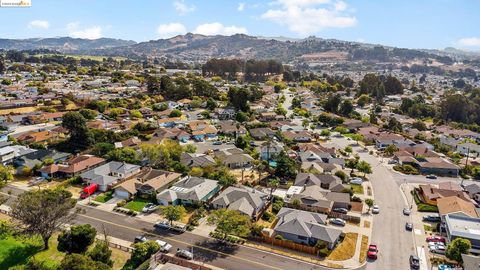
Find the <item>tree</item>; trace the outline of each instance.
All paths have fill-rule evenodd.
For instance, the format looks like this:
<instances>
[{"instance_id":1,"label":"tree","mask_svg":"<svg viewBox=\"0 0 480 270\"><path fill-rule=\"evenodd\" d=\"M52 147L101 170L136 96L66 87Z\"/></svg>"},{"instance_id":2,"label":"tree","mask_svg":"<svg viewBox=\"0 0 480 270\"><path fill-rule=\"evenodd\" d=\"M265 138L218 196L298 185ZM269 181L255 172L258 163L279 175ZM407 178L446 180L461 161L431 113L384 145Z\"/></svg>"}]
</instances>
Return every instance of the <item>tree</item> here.
<instances>
[{"instance_id":1,"label":"tree","mask_svg":"<svg viewBox=\"0 0 480 270\"><path fill-rule=\"evenodd\" d=\"M294 160L287 155L285 151L281 151L275 158L276 164L275 172L275 176L283 178L294 178L296 175L297 171L296 164L295 160Z\"/></svg>"},{"instance_id":2,"label":"tree","mask_svg":"<svg viewBox=\"0 0 480 270\"><path fill-rule=\"evenodd\" d=\"M175 109L171 111L169 115L169 117L179 117L183 114L182 113L180 110L176 109Z\"/></svg>"},{"instance_id":3,"label":"tree","mask_svg":"<svg viewBox=\"0 0 480 270\"><path fill-rule=\"evenodd\" d=\"M113 262L111 259L112 249L111 251L109 247L107 243L108 242L98 241L93 248L87 254L87 256L91 258L93 260L99 262L101 262L109 266L113 266Z\"/></svg>"},{"instance_id":4,"label":"tree","mask_svg":"<svg viewBox=\"0 0 480 270\"><path fill-rule=\"evenodd\" d=\"M357 170L363 173L364 173L364 175L372 173L372 169L370 164L368 162L361 160L363 161L358 162L357 167L356 165Z\"/></svg>"},{"instance_id":5,"label":"tree","mask_svg":"<svg viewBox=\"0 0 480 270\"><path fill-rule=\"evenodd\" d=\"M93 138L86 125L86 120L83 115L78 112L68 112L63 116L62 125L65 128L69 130L70 134L69 143L73 150L83 150L87 148L93 144Z\"/></svg>"},{"instance_id":6,"label":"tree","mask_svg":"<svg viewBox=\"0 0 480 270\"><path fill-rule=\"evenodd\" d=\"M3 57L0 57L0 74L3 74L6 70L5 62L4 61Z\"/></svg>"},{"instance_id":7,"label":"tree","mask_svg":"<svg viewBox=\"0 0 480 270\"><path fill-rule=\"evenodd\" d=\"M130 113L130 117L135 119L139 119L143 118L143 117L142 113L138 110L131 110Z\"/></svg>"},{"instance_id":8,"label":"tree","mask_svg":"<svg viewBox=\"0 0 480 270\"><path fill-rule=\"evenodd\" d=\"M394 132L402 132L403 128L402 129L402 124L394 117L390 117L388 121L383 127L390 130Z\"/></svg>"},{"instance_id":9,"label":"tree","mask_svg":"<svg viewBox=\"0 0 480 270\"><path fill-rule=\"evenodd\" d=\"M369 207L368 210L369 212L371 208L374 204L374 200L370 198L366 198L368 199L365 199L365 204Z\"/></svg>"},{"instance_id":10,"label":"tree","mask_svg":"<svg viewBox=\"0 0 480 270\"><path fill-rule=\"evenodd\" d=\"M460 238L455 238L454 240L450 242L447 246L446 253L446 257L450 259L454 260L460 263L463 263L463 260L461 254L468 254L472 246L470 241L468 239Z\"/></svg>"},{"instance_id":11,"label":"tree","mask_svg":"<svg viewBox=\"0 0 480 270\"><path fill-rule=\"evenodd\" d=\"M107 265L103 264L104 263L94 261L89 257L79 254L67 254L63 259L58 269L61 270L108 270L111 268Z\"/></svg>"},{"instance_id":12,"label":"tree","mask_svg":"<svg viewBox=\"0 0 480 270\"><path fill-rule=\"evenodd\" d=\"M323 129L320 134L321 136L328 137L332 134L331 133L328 129Z\"/></svg>"},{"instance_id":13,"label":"tree","mask_svg":"<svg viewBox=\"0 0 480 270\"><path fill-rule=\"evenodd\" d=\"M389 75L386 79L384 83L385 91L388 95L396 95L403 94L403 89L404 89L403 85L396 77Z\"/></svg>"},{"instance_id":14,"label":"tree","mask_svg":"<svg viewBox=\"0 0 480 270\"><path fill-rule=\"evenodd\" d=\"M388 145L385 149L385 153L390 156L392 155L399 150L398 147L393 144Z\"/></svg>"},{"instance_id":15,"label":"tree","mask_svg":"<svg viewBox=\"0 0 480 270\"><path fill-rule=\"evenodd\" d=\"M203 169L199 167L192 167L190 171L189 175L195 177L201 177L203 174Z\"/></svg>"},{"instance_id":16,"label":"tree","mask_svg":"<svg viewBox=\"0 0 480 270\"><path fill-rule=\"evenodd\" d=\"M250 231L251 218L250 217L239 212L234 210L223 209L219 209L213 211L208 218L208 223L216 226L216 230L224 235L224 239L230 234L236 235L241 237L245 237L249 235Z\"/></svg>"},{"instance_id":17,"label":"tree","mask_svg":"<svg viewBox=\"0 0 480 270\"><path fill-rule=\"evenodd\" d=\"M58 237L58 245L57 249L60 251L70 253L84 253L87 249L94 241L96 234L96 230L89 224L84 224L82 225L72 226L69 231L65 231L61 233Z\"/></svg>"},{"instance_id":18,"label":"tree","mask_svg":"<svg viewBox=\"0 0 480 270\"><path fill-rule=\"evenodd\" d=\"M279 179L277 178L273 178L268 181L268 185L270 188L270 198L272 198L273 191L277 189L280 183Z\"/></svg>"},{"instance_id":19,"label":"tree","mask_svg":"<svg viewBox=\"0 0 480 270\"><path fill-rule=\"evenodd\" d=\"M367 95L366 94L362 94L357 100L357 105L361 107L363 107L367 104L371 102L371 98Z\"/></svg>"},{"instance_id":20,"label":"tree","mask_svg":"<svg viewBox=\"0 0 480 270\"><path fill-rule=\"evenodd\" d=\"M146 241L148 242L138 243L133 245L133 250L130 258L126 263L123 269L135 269L141 264L148 259L154 254L159 251L160 247L156 242L152 241Z\"/></svg>"},{"instance_id":21,"label":"tree","mask_svg":"<svg viewBox=\"0 0 480 270\"><path fill-rule=\"evenodd\" d=\"M236 113L235 120L241 123L247 122L249 119L248 115L246 113L239 111L241 112Z\"/></svg>"},{"instance_id":22,"label":"tree","mask_svg":"<svg viewBox=\"0 0 480 270\"><path fill-rule=\"evenodd\" d=\"M111 150L107 155L107 158L110 159L121 162L134 163L138 163L139 159L137 151L134 148L130 147L122 147L124 148L119 148Z\"/></svg>"},{"instance_id":23,"label":"tree","mask_svg":"<svg viewBox=\"0 0 480 270\"><path fill-rule=\"evenodd\" d=\"M162 207L162 213L165 218L170 221L170 222L173 226L173 221L177 221L183 218L186 214L186 209L181 205L177 205L175 206L173 205L170 205Z\"/></svg>"},{"instance_id":24,"label":"tree","mask_svg":"<svg viewBox=\"0 0 480 270\"><path fill-rule=\"evenodd\" d=\"M352 102L349 100L344 100L341 105L340 108L339 113L344 116L348 116L354 111Z\"/></svg>"},{"instance_id":25,"label":"tree","mask_svg":"<svg viewBox=\"0 0 480 270\"><path fill-rule=\"evenodd\" d=\"M69 191L60 189L46 189L42 190L28 191L19 195L16 201L12 206L11 214L14 219L21 222L20 226L28 233L33 234L38 234L42 237L44 244L44 248L48 250L48 241L52 234L64 224L72 219L74 215L71 210L75 207L76 201L72 199L72 195Z\"/></svg>"},{"instance_id":26,"label":"tree","mask_svg":"<svg viewBox=\"0 0 480 270\"><path fill-rule=\"evenodd\" d=\"M12 180L14 179L13 175L14 173L14 169L10 166L6 166L0 165L0 188L2 188L7 182Z\"/></svg>"},{"instance_id":27,"label":"tree","mask_svg":"<svg viewBox=\"0 0 480 270\"><path fill-rule=\"evenodd\" d=\"M238 136L235 142L235 146L241 149L244 149L248 147L250 142L249 138L246 136Z\"/></svg>"},{"instance_id":28,"label":"tree","mask_svg":"<svg viewBox=\"0 0 480 270\"><path fill-rule=\"evenodd\" d=\"M339 106L341 102L341 98L340 95L336 94L332 95L329 95L323 107L326 111L334 113L337 113L338 111L338 106Z\"/></svg>"}]
</instances>

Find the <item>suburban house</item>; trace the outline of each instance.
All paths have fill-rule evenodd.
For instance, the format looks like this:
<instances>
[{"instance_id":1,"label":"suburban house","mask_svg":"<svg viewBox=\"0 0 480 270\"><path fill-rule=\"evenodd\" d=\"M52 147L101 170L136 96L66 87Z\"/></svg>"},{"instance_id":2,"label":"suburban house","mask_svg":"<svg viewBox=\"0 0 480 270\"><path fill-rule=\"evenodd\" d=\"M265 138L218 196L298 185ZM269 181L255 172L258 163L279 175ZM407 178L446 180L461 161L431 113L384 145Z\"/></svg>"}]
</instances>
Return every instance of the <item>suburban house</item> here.
<instances>
[{"instance_id":1,"label":"suburban house","mask_svg":"<svg viewBox=\"0 0 480 270\"><path fill-rule=\"evenodd\" d=\"M135 147L139 145L142 142L138 137L134 136L133 137L123 141L119 142L115 142L114 144L115 148L131 147Z\"/></svg>"},{"instance_id":2,"label":"suburban house","mask_svg":"<svg viewBox=\"0 0 480 270\"><path fill-rule=\"evenodd\" d=\"M323 189L332 191L337 192L342 192L347 186L343 184L341 179L336 176L328 174L322 174L302 173L298 173L294 182L294 186L303 186L307 187L316 185Z\"/></svg>"},{"instance_id":3,"label":"suburban house","mask_svg":"<svg viewBox=\"0 0 480 270\"><path fill-rule=\"evenodd\" d=\"M285 131L281 133L285 138L295 142L309 142L313 140L313 135L308 131Z\"/></svg>"},{"instance_id":4,"label":"suburban house","mask_svg":"<svg viewBox=\"0 0 480 270\"><path fill-rule=\"evenodd\" d=\"M155 142L162 141L160 140L167 139L176 140L184 142L188 141L190 139L191 135L184 130L183 129L175 128L160 128L153 134L152 139L151 138L150 143Z\"/></svg>"},{"instance_id":5,"label":"suburban house","mask_svg":"<svg viewBox=\"0 0 480 270\"><path fill-rule=\"evenodd\" d=\"M17 137L17 141L19 142L31 144L29 143L49 143L57 140L60 138L59 133L54 132L50 131L46 131L28 132Z\"/></svg>"},{"instance_id":6,"label":"suburban house","mask_svg":"<svg viewBox=\"0 0 480 270\"><path fill-rule=\"evenodd\" d=\"M254 159L249 155L245 153L242 149L236 148L232 148L230 149L218 150L214 150L214 156L219 159L221 163L229 168L233 169L242 168L246 168L251 166Z\"/></svg>"},{"instance_id":7,"label":"suburban house","mask_svg":"<svg viewBox=\"0 0 480 270\"><path fill-rule=\"evenodd\" d=\"M450 242L456 238L463 238L468 240L472 243L472 247L469 253L480 254L480 218L469 217L455 214L449 214L445 216L445 227L448 241Z\"/></svg>"},{"instance_id":8,"label":"suburban house","mask_svg":"<svg viewBox=\"0 0 480 270\"><path fill-rule=\"evenodd\" d=\"M204 178L196 177L191 177L187 176L176 183L168 189L164 190L157 195L157 200L160 205L191 205L196 203L207 202L215 195L220 191L220 186L217 181Z\"/></svg>"},{"instance_id":9,"label":"suburban house","mask_svg":"<svg viewBox=\"0 0 480 270\"><path fill-rule=\"evenodd\" d=\"M204 120L197 120L193 121L189 121L188 125L191 131L191 133L194 139L198 141L202 141L208 138L213 138L217 136L218 131L215 127Z\"/></svg>"},{"instance_id":10,"label":"suburban house","mask_svg":"<svg viewBox=\"0 0 480 270\"><path fill-rule=\"evenodd\" d=\"M330 213L333 208L350 208L350 197L348 193L338 192L331 192L327 190L323 189L317 185L312 185L310 186L294 186L290 187L287 193L291 195L286 200L287 205L293 206L296 205L302 209L310 211L323 213L327 214Z\"/></svg>"},{"instance_id":11,"label":"suburban house","mask_svg":"<svg viewBox=\"0 0 480 270\"><path fill-rule=\"evenodd\" d=\"M216 108L215 107L214 112L218 119L222 120L229 119L234 119L236 115L236 110L233 108Z\"/></svg>"},{"instance_id":12,"label":"suburban house","mask_svg":"<svg viewBox=\"0 0 480 270\"><path fill-rule=\"evenodd\" d=\"M281 153L284 149L283 145L277 142L273 142L271 143L265 142L259 147L260 159L263 160L271 160L277 155Z\"/></svg>"},{"instance_id":13,"label":"suburban house","mask_svg":"<svg viewBox=\"0 0 480 270\"><path fill-rule=\"evenodd\" d=\"M90 184L95 183L99 185L99 191L105 191L109 189L118 183L118 182L128 178L140 172L140 166L123 162L111 161L111 162L89 170L84 172L80 175L84 182Z\"/></svg>"},{"instance_id":14,"label":"suburban house","mask_svg":"<svg viewBox=\"0 0 480 270\"><path fill-rule=\"evenodd\" d=\"M8 146L0 148L0 162L2 165L6 165L11 163L15 157L15 150L14 148L10 146Z\"/></svg>"},{"instance_id":15,"label":"suburban house","mask_svg":"<svg viewBox=\"0 0 480 270\"><path fill-rule=\"evenodd\" d=\"M68 159L72 155L69 153L59 152L55 150L40 149L36 151L32 152L16 157L13 162L14 166L19 170L25 167L33 168L35 165L40 164L47 159L52 159L54 163L59 163L63 162Z\"/></svg>"},{"instance_id":16,"label":"suburban house","mask_svg":"<svg viewBox=\"0 0 480 270\"><path fill-rule=\"evenodd\" d=\"M236 123L233 121L221 121L217 124L219 128L219 132L223 134L232 136L237 135L245 135L247 132L246 128L240 124L237 129L237 127Z\"/></svg>"},{"instance_id":17,"label":"suburban house","mask_svg":"<svg viewBox=\"0 0 480 270\"><path fill-rule=\"evenodd\" d=\"M419 194L421 198L425 203L433 205L437 205L437 200L440 198L455 196L466 201L470 201L470 199L466 193L461 190L461 188L458 188L449 184L439 183L438 187L430 184L419 184Z\"/></svg>"},{"instance_id":18,"label":"suburban house","mask_svg":"<svg viewBox=\"0 0 480 270\"><path fill-rule=\"evenodd\" d=\"M437 199L437 205L442 221L444 221L445 215L452 214L477 218L478 216L474 205L470 202L468 202L455 196L447 197Z\"/></svg>"},{"instance_id":19,"label":"suburban house","mask_svg":"<svg viewBox=\"0 0 480 270\"><path fill-rule=\"evenodd\" d=\"M43 177L48 178L67 178L72 177L78 175L87 170L101 165L105 163L105 159L101 158L91 155L80 155L69 159L62 163L55 164L51 164L43 167L39 171Z\"/></svg>"},{"instance_id":20,"label":"suburban house","mask_svg":"<svg viewBox=\"0 0 480 270\"><path fill-rule=\"evenodd\" d=\"M184 165L190 167L200 167L202 168L216 165L216 162L212 156L204 154L199 154L183 152L180 158L180 162Z\"/></svg>"},{"instance_id":21,"label":"suburban house","mask_svg":"<svg viewBox=\"0 0 480 270\"><path fill-rule=\"evenodd\" d=\"M462 256L463 263L462 265L464 270L476 270L480 269L480 257L470 254L461 254Z\"/></svg>"},{"instance_id":22,"label":"suburban house","mask_svg":"<svg viewBox=\"0 0 480 270\"><path fill-rule=\"evenodd\" d=\"M217 209L220 208L226 208L230 210L234 210L251 217L255 220L261 217L267 205L269 195L263 192L257 190L253 188L243 186L239 187L230 186L219 194L210 204L213 207Z\"/></svg>"},{"instance_id":23,"label":"suburban house","mask_svg":"<svg viewBox=\"0 0 480 270\"><path fill-rule=\"evenodd\" d=\"M464 191L468 194L470 198L474 200L478 203L480 203L480 185L476 183L475 183L465 186Z\"/></svg>"},{"instance_id":24,"label":"suburban house","mask_svg":"<svg viewBox=\"0 0 480 270\"><path fill-rule=\"evenodd\" d=\"M163 190L171 183L181 178L181 174L177 173L159 170L148 167L144 167L139 173L135 175L131 178L113 187L114 193L116 197L123 198L129 198L138 194L143 195L155 195Z\"/></svg>"},{"instance_id":25,"label":"suburban house","mask_svg":"<svg viewBox=\"0 0 480 270\"><path fill-rule=\"evenodd\" d=\"M326 242L329 249L333 249L338 242L343 231L333 228L326 227L327 220L327 216L322 214L309 212L290 208L283 207L277 215L278 221L274 229L275 235L279 235L288 240L298 243L309 245L314 245L319 241Z\"/></svg>"},{"instance_id":26,"label":"suburban house","mask_svg":"<svg viewBox=\"0 0 480 270\"><path fill-rule=\"evenodd\" d=\"M257 140L263 140L267 138L268 137L272 138L275 136L275 132L272 129L268 128L254 128L249 130L251 137Z\"/></svg>"}]
</instances>

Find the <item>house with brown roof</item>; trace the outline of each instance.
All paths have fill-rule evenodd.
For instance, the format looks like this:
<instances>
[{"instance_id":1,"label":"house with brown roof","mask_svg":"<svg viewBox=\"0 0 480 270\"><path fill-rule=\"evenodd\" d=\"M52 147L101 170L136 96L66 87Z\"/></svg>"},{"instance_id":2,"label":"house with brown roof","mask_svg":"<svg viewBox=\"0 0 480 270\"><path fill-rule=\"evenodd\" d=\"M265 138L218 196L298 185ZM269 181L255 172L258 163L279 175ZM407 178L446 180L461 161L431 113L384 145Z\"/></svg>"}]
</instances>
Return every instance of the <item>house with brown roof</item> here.
<instances>
[{"instance_id":1,"label":"house with brown roof","mask_svg":"<svg viewBox=\"0 0 480 270\"><path fill-rule=\"evenodd\" d=\"M433 205L437 205L437 200L441 198L455 196L466 201L470 201L470 199L466 193L460 190L450 189L446 186L442 186L442 188L429 184L423 184L419 185L419 194L421 198L425 203Z\"/></svg>"},{"instance_id":2,"label":"house with brown roof","mask_svg":"<svg viewBox=\"0 0 480 270\"><path fill-rule=\"evenodd\" d=\"M60 139L60 137L59 133L54 132L46 130L47 131L28 132L23 134L18 137L17 136L17 141L23 143L31 144L32 143L38 143L47 144L56 140Z\"/></svg>"},{"instance_id":3,"label":"house with brown roof","mask_svg":"<svg viewBox=\"0 0 480 270\"><path fill-rule=\"evenodd\" d=\"M466 216L474 218L478 217L475 207L471 202L467 201L456 196L451 196L449 197L445 197L437 199L437 205L440 215L443 221L446 215L451 214Z\"/></svg>"},{"instance_id":4,"label":"house with brown roof","mask_svg":"<svg viewBox=\"0 0 480 270\"><path fill-rule=\"evenodd\" d=\"M198 141L202 141L206 138L213 138L217 136L218 131L215 127L204 120L195 120L197 121L192 121L188 123L188 125L191 131L191 133L194 139Z\"/></svg>"},{"instance_id":5,"label":"house with brown roof","mask_svg":"<svg viewBox=\"0 0 480 270\"><path fill-rule=\"evenodd\" d=\"M314 136L308 131L285 131L281 134L287 139L296 142L309 142L313 140Z\"/></svg>"},{"instance_id":6,"label":"house with brown roof","mask_svg":"<svg viewBox=\"0 0 480 270\"><path fill-rule=\"evenodd\" d=\"M94 168L103 164L107 161L106 160L92 155L80 155L69 159L62 163L48 165L43 167L39 171L43 177L48 178L67 178L71 177L76 176L89 169Z\"/></svg>"},{"instance_id":7,"label":"house with brown roof","mask_svg":"<svg viewBox=\"0 0 480 270\"><path fill-rule=\"evenodd\" d=\"M137 195L137 194L154 196L158 193L167 188L169 184L180 179L181 174L177 173L159 170L148 167L144 167L140 172L127 180L113 187L115 196L121 198L128 198Z\"/></svg>"},{"instance_id":8,"label":"house with brown roof","mask_svg":"<svg viewBox=\"0 0 480 270\"><path fill-rule=\"evenodd\" d=\"M135 147L139 145L141 142L141 141L138 137L134 136L130 138L120 142L115 142L114 144L115 148L131 147Z\"/></svg>"}]
</instances>

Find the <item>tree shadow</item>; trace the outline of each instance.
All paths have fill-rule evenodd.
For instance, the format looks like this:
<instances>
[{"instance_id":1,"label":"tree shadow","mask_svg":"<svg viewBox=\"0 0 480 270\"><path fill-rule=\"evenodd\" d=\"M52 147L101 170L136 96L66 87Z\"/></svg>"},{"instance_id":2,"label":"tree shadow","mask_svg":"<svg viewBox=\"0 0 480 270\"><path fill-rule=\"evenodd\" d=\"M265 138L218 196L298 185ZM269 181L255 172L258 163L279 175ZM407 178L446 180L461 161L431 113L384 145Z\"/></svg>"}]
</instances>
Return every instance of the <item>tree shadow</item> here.
<instances>
[{"instance_id":1,"label":"tree shadow","mask_svg":"<svg viewBox=\"0 0 480 270\"><path fill-rule=\"evenodd\" d=\"M203 240L205 241L196 242L195 245L196 247L194 251L195 260L206 262L210 262L215 260L219 258L225 258L230 255L234 255L238 251L239 247L238 245L224 242L217 240Z\"/></svg>"}]
</instances>

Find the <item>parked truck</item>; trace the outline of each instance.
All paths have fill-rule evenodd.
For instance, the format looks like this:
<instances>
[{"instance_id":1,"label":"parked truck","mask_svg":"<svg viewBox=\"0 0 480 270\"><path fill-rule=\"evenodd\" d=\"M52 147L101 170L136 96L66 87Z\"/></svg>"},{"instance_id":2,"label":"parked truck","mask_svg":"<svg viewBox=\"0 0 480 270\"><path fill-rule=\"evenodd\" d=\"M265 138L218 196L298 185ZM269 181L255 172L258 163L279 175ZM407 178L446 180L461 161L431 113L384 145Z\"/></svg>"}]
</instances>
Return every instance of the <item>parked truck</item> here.
<instances>
[{"instance_id":1,"label":"parked truck","mask_svg":"<svg viewBox=\"0 0 480 270\"><path fill-rule=\"evenodd\" d=\"M90 196L95 193L98 189L98 184L94 183L85 187L82 191L79 198L84 199Z\"/></svg>"}]
</instances>

